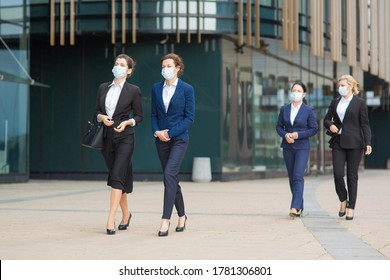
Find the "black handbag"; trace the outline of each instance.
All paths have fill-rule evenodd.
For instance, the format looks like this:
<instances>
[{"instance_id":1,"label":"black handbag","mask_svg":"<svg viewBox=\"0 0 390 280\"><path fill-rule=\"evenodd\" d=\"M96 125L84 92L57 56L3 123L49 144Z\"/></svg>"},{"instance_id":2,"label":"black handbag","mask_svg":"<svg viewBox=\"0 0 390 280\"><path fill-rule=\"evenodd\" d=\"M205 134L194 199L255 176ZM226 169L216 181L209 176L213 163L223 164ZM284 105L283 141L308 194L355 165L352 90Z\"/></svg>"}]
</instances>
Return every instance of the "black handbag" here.
<instances>
[{"instance_id":1,"label":"black handbag","mask_svg":"<svg viewBox=\"0 0 390 280\"><path fill-rule=\"evenodd\" d=\"M95 121L95 122L88 121L87 129L82 139L82 145L89 148L98 149L102 149L103 147L103 124L104 123Z\"/></svg>"}]
</instances>

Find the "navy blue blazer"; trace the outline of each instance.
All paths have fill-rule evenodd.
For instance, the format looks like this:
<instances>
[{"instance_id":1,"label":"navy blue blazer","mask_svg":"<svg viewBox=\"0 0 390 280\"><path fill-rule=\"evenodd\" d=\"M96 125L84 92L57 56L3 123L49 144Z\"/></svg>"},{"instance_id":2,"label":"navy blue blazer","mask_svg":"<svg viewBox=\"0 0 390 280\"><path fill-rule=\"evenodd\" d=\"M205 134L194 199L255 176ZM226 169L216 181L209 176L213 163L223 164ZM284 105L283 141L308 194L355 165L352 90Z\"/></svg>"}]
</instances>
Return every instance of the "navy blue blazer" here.
<instances>
[{"instance_id":1,"label":"navy blue blazer","mask_svg":"<svg viewBox=\"0 0 390 280\"><path fill-rule=\"evenodd\" d=\"M193 124L195 115L195 105L194 88L180 79L179 78L177 86L169 104L167 112L166 113L162 97L164 82L155 83L152 87L151 106L151 111L152 133L154 134L156 131L168 129L168 134L172 141L179 140L189 141L189 134L188 129Z\"/></svg>"},{"instance_id":2,"label":"navy blue blazer","mask_svg":"<svg viewBox=\"0 0 390 280\"><path fill-rule=\"evenodd\" d=\"M369 124L368 112L367 107L365 100L354 95L351 101L346 110L344 118L342 123L337 113L337 107L340 101L341 97L332 100L324 119L324 127L329 130L330 126L333 124L337 126L339 130L342 128L340 139L340 146L345 149L362 149L366 147L366 145L371 145L371 130Z\"/></svg>"},{"instance_id":3,"label":"navy blue blazer","mask_svg":"<svg viewBox=\"0 0 390 280\"><path fill-rule=\"evenodd\" d=\"M317 133L318 129L318 125L315 111L313 107L309 106L304 103L303 102L300 108L294 121L293 125L291 125L290 117L291 109L291 104L288 104L281 107L276 126L277 132L282 138L281 148L300 149L310 149L310 144L309 137L313 136ZM298 134L298 139L295 139L295 142L290 144L286 141L285 136L287 133L291 133L296 131Z\"/></svg>"}]
</instances>

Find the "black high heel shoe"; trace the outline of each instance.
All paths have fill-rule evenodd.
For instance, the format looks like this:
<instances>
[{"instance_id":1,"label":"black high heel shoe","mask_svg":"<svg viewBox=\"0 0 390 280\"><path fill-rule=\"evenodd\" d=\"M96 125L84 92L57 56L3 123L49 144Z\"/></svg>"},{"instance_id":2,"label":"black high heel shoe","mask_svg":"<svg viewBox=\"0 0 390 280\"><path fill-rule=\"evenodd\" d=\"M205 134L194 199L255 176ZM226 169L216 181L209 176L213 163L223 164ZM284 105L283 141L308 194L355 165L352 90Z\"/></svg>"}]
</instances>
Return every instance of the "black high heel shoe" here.
<instances>
[{"instance_id":1,"label":"black high heel shoe","mask_svg":"<svg viewBox=\"0 0 390 280\"><path fill-rule=\"evenodd\" d=\"M294 218L295 217L300 217L300 214L298 213L293 213L291 212L290 211L289 216Z\"/></svg>"},{"instance_id":2,"label":"black high heel shoe","mask_svg":"<svg viewBox=\"0 0 390 280\"><path fill-rule=\"evenodd\" d=\"M339 211L338 215L340 216L338 217L342 217L346 215L346 210L348 206L348 201L346 201L346 203L345 210L343 211ZM340 208L341 210L341 207Z\"/></svg>"},{"instance_id":3,"label":"black high heel shoe","mask_svg":"<svg viewBox=\"0 0 390 280\"><path fill-rule=\"evenodd\" d=\"M167 230L168 231L159 231L158 234L159 237L163 237L168 236L169 229L170 225L170 222Z\"/></svg>"},{"instance_id":4,"label":"black high heel shoe","mask_svg":"<svg viewBox=\"0 0 390 280\"><path fill-rule=\"evenodd\" d=\"M185 230L186 226L187 217L185 214L185 218L184 225L181 227L176 227L176 232L183 232Z\"/></svg>"},{"instance_id":5,"label":"black high heel shoe","mask_svg":"<svg viewBox=\"0 0 390 280\"><path fill-rule=\"evenodd\" d=\"M108 229L107 227L106 231L107 235L115 235L116 233L115 226L115 222L114 224L114 229Z\"/></svg>"},{"instance_id":6,"label":"black high heel shoe","mask_svg":"<svg viewBox=\"0 0 390 280\"><path fill-rule=\"evenodd\" d=\"M353 210L352 212L352 216L350 216L346 215L346 220L353 220L354 216Z\"/></svg>"},{"instance_id":7,"label":"black high heel shoe","mask_svg":"<svg viewBox=\"0 0 390 280\"><path fill-rule=\"evenodd\" d=\"M298 209L292 208L290 210L289 216L294 218L295 217L300 217L300 212L299 214L297 210ZM295 209L297 212L298 213L295 213L291 211L293 209Z\"/></svg>"},{"instance_id":8,"label":"black high heel shoe","mask_svg":"<svg viewBox=\"0 0 390 280\"><path fill-rule=\"evenodd\" d=\"M120 224L118 227L118 230L126 230L128 228L130 220L132 216L131 212L130 214L129 212L129 217L127 222L128 223L124 225Z\"/></svg>"}]
</instances>

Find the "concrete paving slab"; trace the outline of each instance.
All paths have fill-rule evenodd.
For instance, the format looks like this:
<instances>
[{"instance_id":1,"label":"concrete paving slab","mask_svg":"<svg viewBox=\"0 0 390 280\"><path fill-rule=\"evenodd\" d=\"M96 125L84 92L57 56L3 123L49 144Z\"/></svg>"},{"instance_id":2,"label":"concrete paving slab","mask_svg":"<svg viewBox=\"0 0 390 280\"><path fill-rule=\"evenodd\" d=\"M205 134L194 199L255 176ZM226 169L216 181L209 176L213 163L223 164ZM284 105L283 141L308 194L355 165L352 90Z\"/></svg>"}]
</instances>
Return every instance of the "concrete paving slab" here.
<instances>
[{"instance_id":1,"label":"concrete paving slab","mask_svg":"<svg viewBox=\"0 0 390 280\"><path fill-rule=\"evenodd\" d=\"M305 215L301 218L291 219L288 215L291 196L287 178L207 183L182 182L188 219L186 232L175 233L176 219L174 214L168 238L157 238L161 215L163 192L162 182L136 182L133 193L128 197L133 216L129 229L110 236L105 235L105 225L108 212L109 190L104 181L68 181L34 180L21 184L0 184L0 259L5 260L37 259L70 260L165 260L169 259L186 260L248 260L252 259L279 260L386 259L390 259L390 187L390 170L366 170L360 174L358 201L353 222L337 217L339 204L334 190L332 177L328 175L307 177L305 189ZM116 225L121 221L118 212Z\"/></svg>"}]
</instances>

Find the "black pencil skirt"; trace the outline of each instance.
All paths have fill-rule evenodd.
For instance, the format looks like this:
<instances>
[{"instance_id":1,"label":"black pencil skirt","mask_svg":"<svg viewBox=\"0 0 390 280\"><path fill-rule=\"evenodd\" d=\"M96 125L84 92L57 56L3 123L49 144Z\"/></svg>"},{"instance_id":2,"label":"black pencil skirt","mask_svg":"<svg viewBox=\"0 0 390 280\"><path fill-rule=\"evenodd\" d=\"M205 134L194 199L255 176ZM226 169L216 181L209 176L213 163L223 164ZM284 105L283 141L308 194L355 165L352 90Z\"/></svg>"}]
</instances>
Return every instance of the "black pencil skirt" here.
<instances>
[{"instance_id":1,"label":"black pencil skirt","mask_svg":"<svg viewBox=\"0 0 390 280\"><path fill-rule=\"evenodd\" d=\"M117 189L121 189L123 193L131 193L133 189L133 182L132 159L135 143L135 134L128 134L123 136L115 137L114 139L114 131L110 126L107 130L104 147L101 152L102 152L105 161L108 169L108 174L107 185Z\"/></svg>"}]
</instances>

